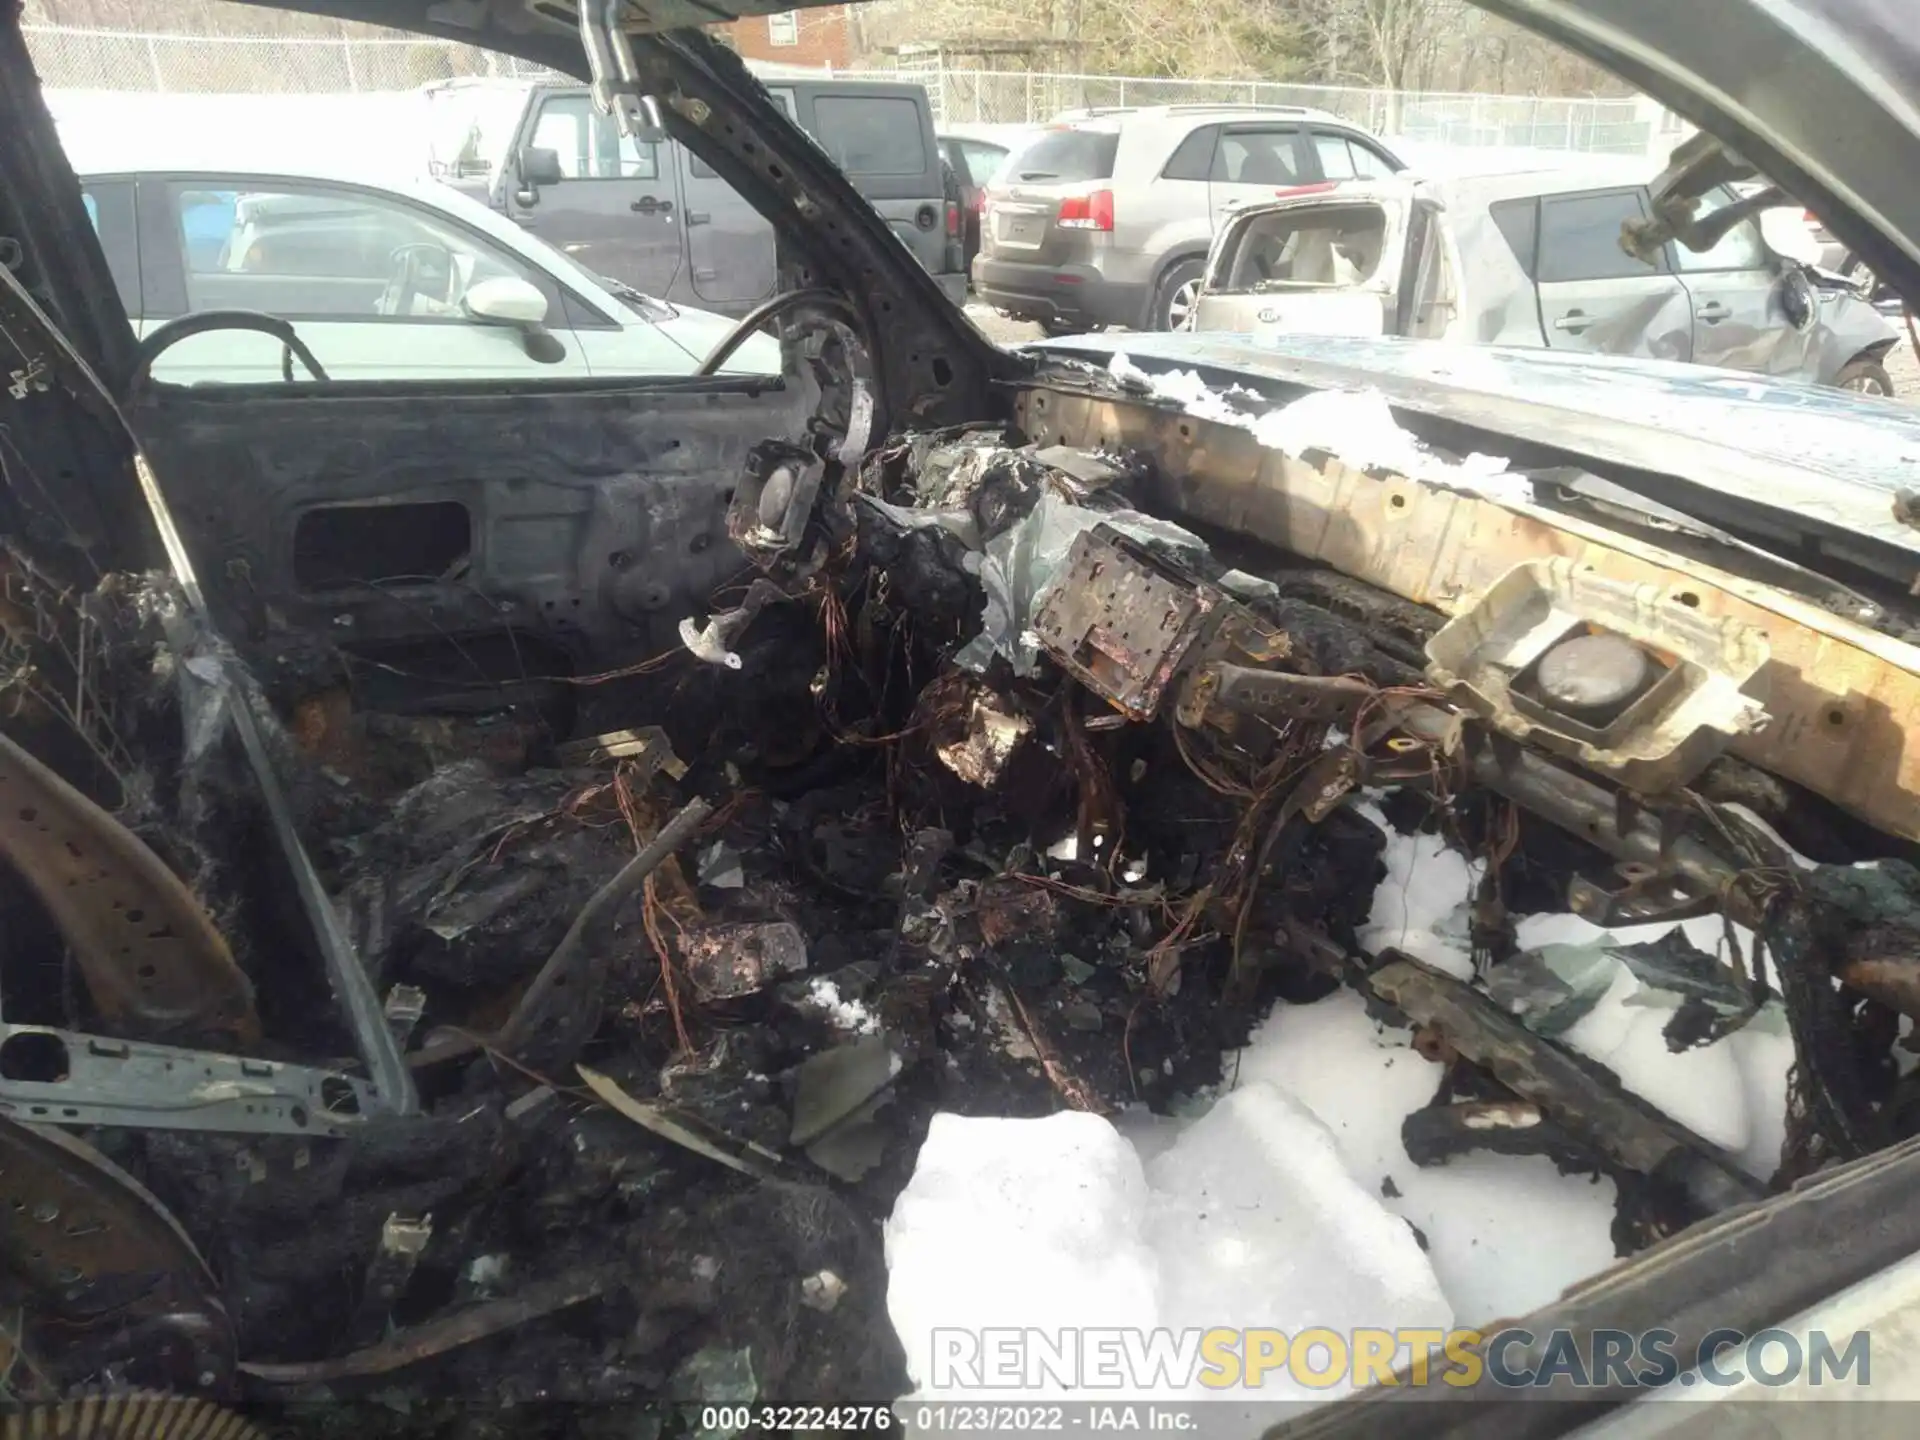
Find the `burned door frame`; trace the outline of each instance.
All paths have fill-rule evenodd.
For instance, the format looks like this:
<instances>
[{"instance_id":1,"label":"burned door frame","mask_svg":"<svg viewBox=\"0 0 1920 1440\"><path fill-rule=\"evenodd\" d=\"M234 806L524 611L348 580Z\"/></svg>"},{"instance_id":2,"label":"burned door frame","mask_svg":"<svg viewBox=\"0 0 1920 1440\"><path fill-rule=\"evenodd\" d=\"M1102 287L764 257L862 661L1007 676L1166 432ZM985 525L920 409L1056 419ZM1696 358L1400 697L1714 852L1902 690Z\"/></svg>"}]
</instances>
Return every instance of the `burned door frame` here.
<instances>
[{"instance_id":1,"label":"burned door frame","mask_svg":"<svg viewBox=\"0 0 1920 1440\"><path fill-rule=\"evenodd\" d=\"M471 657L476 639L504 640L529 676L648 655L676 644L678 620L711 609L712 592L741 568L726 531L726 506L751 446L764 436L803 430L810 399L804 388L761 378L668 379L624 383L522 384L347 383L150 389L133 417L177 512L221 626L244 646L284 629L328 632L345 650L378 657L402 647L453 644ZM494 682L480 674L462 677L453 691ZM419 408L430 401L436 422L422 428Z\"/></svg>"}]
</instances>

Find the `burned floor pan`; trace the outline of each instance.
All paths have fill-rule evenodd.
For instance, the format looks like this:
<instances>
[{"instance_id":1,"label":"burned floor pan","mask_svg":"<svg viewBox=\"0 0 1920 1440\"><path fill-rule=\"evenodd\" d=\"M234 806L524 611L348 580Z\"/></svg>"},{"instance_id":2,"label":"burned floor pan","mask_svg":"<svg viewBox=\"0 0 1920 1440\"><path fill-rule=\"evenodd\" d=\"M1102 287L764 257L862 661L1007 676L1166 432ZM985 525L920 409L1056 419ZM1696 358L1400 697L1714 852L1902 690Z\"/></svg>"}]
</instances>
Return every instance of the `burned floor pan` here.
<instances>
[{"instance_id":1,"label":"burned floor pan","mask_svg":"<svg viewBox=\"0 0 1920 1440\"><path fill-rule=\"evenodd\" d=\"M900 441L827 499L825 562L728 636L738 669L676 655L648 677L659 694L719 694L714 723L672 714L562 741L495 716L403 723L357 711L326 664L310 694L281 693L275 759L420 1093L420 1117L366 1118L335 1135L200 1133L177 1126L100 1126L88 1139L177 1218L188 1247L166 1273L215 1279L187 1333L228 1338L234 1363L190 1384L305 1431L462 1434L471 1402L598 1401L603 1416L661 1399L889 1402L907 1388L878 1234L936 1112L1012 1116L1173 1106L1214 1084L1260 1014L1351 984L1449 1058L1449 1082L1408 1143L1437 1162L1493 1132L1479 1120L1530 1106L1556 1162L1620 1177L1630 1247L1760 1193L1713 1148L1493 1006L1503 987L1432 976L1361 947L1386 835L1352 799L1367 791L1494 862L1473 906L1475 956L1486 976L1535 975L1513 944L1510 912L1536 894L1622 918L1722 905L1765 935L1794 1023L1806 1115L1783 1179L1902 1135L1920 1108L1877 1060L1920 993L1920 874L1847 871L1846 825L1832 824L1834 863L1786 885L1765 833L1608 784L1494 724L1471 726L1422 671L1465 591L1408 579L1386 542L1218 553L1165 502L1272 541L1267 510L1210 499L1203 452L1147 453L1160 417L1114 410L1097 452L1034 446L999 431ZM246 861L253 830L195 819L194 796L239 793L235 755L216 746L155 807L258 919L239 952L263 994L300 991L284 896ZM1368 507L1444 515L1552 547L1549 530L1466 496L1273 458L1258 461ZM37 1329L55 1389L101 1378L145 1381L138 1316L109 1303L88 1315L87 1344ZM1771 995L1757 976L1671 954L1658 960L1695 1007L1674 1022L1692 1040L1740 1025ZM261 1007L271 1045L314 1062L339 1059L338 1027L285 1001ZM518 1409L513 1432L579 1433L568 1414ZM31 1212L0 1240L16 1266L34 1246ZM54 994L50 1015L97 1024L92 1005ZM1835 968L1855 988L1843 1003L1821 972ZM1706 787L1697 745L1679 763Z\"/></svg>"}]
</instances>

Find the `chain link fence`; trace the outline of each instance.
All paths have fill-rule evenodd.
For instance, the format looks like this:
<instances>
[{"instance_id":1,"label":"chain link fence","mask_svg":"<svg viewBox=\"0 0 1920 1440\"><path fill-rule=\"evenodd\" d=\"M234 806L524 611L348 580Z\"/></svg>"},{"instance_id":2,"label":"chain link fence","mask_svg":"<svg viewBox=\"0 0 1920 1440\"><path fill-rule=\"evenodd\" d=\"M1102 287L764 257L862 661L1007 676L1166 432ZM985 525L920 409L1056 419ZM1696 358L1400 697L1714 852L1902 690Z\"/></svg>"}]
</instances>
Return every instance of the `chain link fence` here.
<instances>
[{"instance_id":1,"label":"chain link fence","mask_svg":"<svg viewBox=\"0 0 1920 1440\"><path fill-rule=\"evenodd\" d=\"M330 94L411 90L435 80L467 76L538 78L552 73L508 55L426 37L382 39L306 36L181 35L85 29L29 24L22 27L44 87L53 90L258 94Z\"/></svg>"},{"instance_id":2,"label":"chain link fence","mask_svg":"<svg viewBox=\"0 0 1920 1440\"><path fill-rule=\"evenodd\" d=\"M1250 80L1212 81L953 68L933 65L856 71L862 77L923 83L940 123L1034 124L1075 109L1182 104L1296 105L1327 111L1384 135L1448 146L1495 146L1642 156L1678 138L1678 122L1645 99L1562 98L1396 91ZM24 29L42 79L50 90L159 92L185 94L341 94L411 90L432 81L467 76L538 78L552 73L497 52L421 37L228 36L139 33L27 24Z\"/></svg>"},{"instance_id":3,"label":"chain link fence","mask_svg":"<svg viewBox=\"0 0 1920 1440\"><path fill-rule=\"evenodd\" d=\"M913 81L926 85L941 123L1037 123L1073 110L1184 104L1231 104L1299 106L1328 112L1378 133L1442 145L1519 147L1642 156L1677 137L1678 122L1652 102L1639 98L1565 98L1384 90L1255 80L1221 81L915 67L890 70L861 70L863 76Z\"/></svg>"}]
</instances>

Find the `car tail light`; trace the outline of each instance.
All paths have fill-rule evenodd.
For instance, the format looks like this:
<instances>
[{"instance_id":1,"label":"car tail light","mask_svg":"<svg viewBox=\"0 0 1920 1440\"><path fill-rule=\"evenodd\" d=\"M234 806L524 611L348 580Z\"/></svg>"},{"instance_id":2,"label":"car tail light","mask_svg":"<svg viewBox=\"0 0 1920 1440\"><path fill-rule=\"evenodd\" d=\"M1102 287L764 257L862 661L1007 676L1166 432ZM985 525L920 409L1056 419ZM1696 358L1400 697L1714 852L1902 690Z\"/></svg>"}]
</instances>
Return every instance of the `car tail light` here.
<instances>
[{"instance_id":1,"label":"car tail light","mask_svg":"<svg viewBox=\"0 0 1920 1440\"><path fill-rule=\"evenodd\" d=\"M1278 197L1290 197L1331 191L1337 188L1337 182L1330 180L1323 181L1276 189L1274 193Z\"/></svg>"},{"instance_id":2,"label":"car tail light","mask_svg":"<svg viewBox=\"0 0 1920 1440\"><path fill-rule=\"evenodd\" d=\"M948 202L946 206L946 230L949 237L960 235L961 230L960 217L962 212L959 204L955 202Z\"/></svg>"},{"instance_id":3,"label":"car tail light","mask_svg":"<svg viewBox=\"0 0 1920 1440\"><path fill-rule=\"evenodd\" d=\"M1086 195L1065 197L1060 205L1056 222L1063 228L1067 228L1111 232L1114 228L1114 193L1109 189L1095 191Z\"/></svg>"}]
</instances>

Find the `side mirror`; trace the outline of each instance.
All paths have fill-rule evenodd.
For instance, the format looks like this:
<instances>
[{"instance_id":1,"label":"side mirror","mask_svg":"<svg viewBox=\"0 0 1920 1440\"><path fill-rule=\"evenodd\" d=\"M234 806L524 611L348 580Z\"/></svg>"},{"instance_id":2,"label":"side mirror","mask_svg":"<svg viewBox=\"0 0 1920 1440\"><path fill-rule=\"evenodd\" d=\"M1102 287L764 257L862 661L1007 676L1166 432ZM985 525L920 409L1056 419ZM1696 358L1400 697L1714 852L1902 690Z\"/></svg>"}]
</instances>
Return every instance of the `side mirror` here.
<instances>
[{"instance_id":1,"label":"side mirror","mask_svg":"<svg viewBox=\"0 0 1920 1440\"><path fill-rule=\"evenodd\" d=\"M461 301L463 311L469 318L481 323L513 326L522 333L524 347L529 357L540 363L556 363L565 357L565 346L544 327L548 304L545 295L531 283L515 277L500 277L479 282L469 287Z\"/></svg>"},{"instance_id":2,"label":"side mirror","mask_svg":"<svg viewBox=\"0 0 1920 1440\"><path fill-rule=\"evenodd\" d=\"M1806 270L1797 265L1790 265L1779 280L1779 296L1782 312L1797 332L1805 333L1811 328L1819 314L1819 295Z\"/></svg>"},{"instance_id":3,"label":"side mirror","mask_svg":"<svg viewBox=\"0 0 1920 1440\"><path fill-rule=\"evenodd\" d=\"M537 287L520 278L501 277L478 282L467 289L462 300L463 308L469 317L479 321L523 326L543 324L547 314L547 298Z\"/></svg>"},{"instance_id":4,"label":"side mirror","mask_svg":"<svg viewBox=\"0 0 1920 1440\"><path fill-rule=\"evenodd\" d=\"M564 179L557 151L551 148L528 146L521 149L518 160L519 179L522 186L531 189L557 184Z\"/></svg>"}]
</instances>

